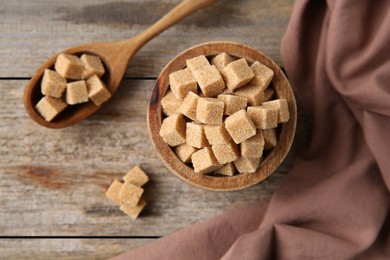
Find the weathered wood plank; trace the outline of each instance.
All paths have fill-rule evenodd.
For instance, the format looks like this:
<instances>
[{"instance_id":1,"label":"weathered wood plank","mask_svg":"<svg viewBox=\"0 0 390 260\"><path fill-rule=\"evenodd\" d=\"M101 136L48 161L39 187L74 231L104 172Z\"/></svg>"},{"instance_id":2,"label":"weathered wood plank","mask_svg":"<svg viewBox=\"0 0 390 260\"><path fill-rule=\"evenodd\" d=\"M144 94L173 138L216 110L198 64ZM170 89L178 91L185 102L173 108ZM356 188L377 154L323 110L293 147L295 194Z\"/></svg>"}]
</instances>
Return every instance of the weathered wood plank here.
<instances>
[{"instance_id":1,"label":"weathered wood plank","mask_svg":"<svg viewBox=\"0 0 390 260\"><path fill-rule=\"evenodd\" d=\"M54 54L68 47L88 42L107 41L124 39L135 35L144 30L180 1L175 0L157 1L139 1L135 0L125 1L96 0L78 1L67 0L59 1L44 0L38 1L32 1L15 0L1 2L0 9L1 20L0 27L1 36L0 41L0 77L24 77L31 76L44 61ZM195 14L162 34L144 47L130 65L126 73L126 77L153 77L157 75L164 65L178 53L195 44L213 40L227 40L241 42L262 50L273 58L277 63L281 63L279 47L281 38L285 29L291 12L293 0L276 0L270 1L248 0L236 1L222 0L217 5Z\"/></svg>"},{"instance_id":2,"label":"weathered wood plank","mask_svg":"<svg viewBox=\"0 0 390 260\"><path fill-rule=\"evenodd\" d=\"M261 198L269 197L278 186L284 176L288 163L278 172L260 184L242 191L228 192L212 192L193 187L185 183L168 171L158 157L149 140L146 123L146 107L150 92L154 82L150 80L125 80L112 101L90 118L74 126L59 130L46 129L31 121L24 110L22 100L22 92L27 80L17 80L11 81L1 80L0 85L0 103L2 107L0 111L0 235L124 235L163 236L173 231L239 206L255 202ZM146 187L146 199L149 203L141 217L135 221L126 216L103 195L107 186L115 177L121 177L135 164L140 164L150 175L152 180Z\"/></svg>"},{"instance_id":3,"label":"weathered wood plank","mask_svg":"<svg viewBox=\"0 0 390 260\"><path fill-rule=\"evenodd\" d=\"M137 247L154 240L152 239L4 239L0 241L0 257L3 259L38 259L43 260L48 259L65 260L70 259L74 260L81 259L106 259L136 247Z\"/></svg>"}]
</instances>

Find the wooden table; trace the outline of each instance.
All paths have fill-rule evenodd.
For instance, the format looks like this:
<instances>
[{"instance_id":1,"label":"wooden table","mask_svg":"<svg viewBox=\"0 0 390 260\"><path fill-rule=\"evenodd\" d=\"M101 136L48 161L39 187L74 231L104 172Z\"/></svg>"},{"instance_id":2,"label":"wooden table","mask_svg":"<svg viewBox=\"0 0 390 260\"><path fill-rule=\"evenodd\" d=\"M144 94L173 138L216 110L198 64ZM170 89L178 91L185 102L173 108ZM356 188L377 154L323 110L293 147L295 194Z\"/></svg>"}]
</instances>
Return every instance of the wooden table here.
<instances>
[{"instance_id":1,"label":"wooden table","mask_svg":"<svg viewBox=\"0 0 390 260\"><path fill-rule=\"evenodd\" d=\"M190 186L173 175L161 162L150 143L146 125L146 107L155 78L164 65L178 53L195 44L213 40L228 40L248 44L269 54L277 63L281 64L279 46L292 9L292 0L249 0L235 1L223 0L215 6L195 14L162 34L144 47L137 55L127 71L119 90L112 100L92 117L74 126L59 130L46 129L34 123L26 114L22 100L23 90L28 80L39 66L52 55L68 47L88 42L118 40L133 36L141 32L175 5L179 1L141 1L131 0L123 1L95 0L77 1L69 0L55 1L49 0L31 1L15 0L11 1L1 0L0 9L0 182L0 236L56 236L57 239L19 237L0 240L0 256L6 258L67 258L77 259L89 254L95 258L105 258L119 253L226 211L270 196L285 176L290 160L268 179L253 187L234 192L212 192ZM135 221L126 216L104 196L105 189L114 178L119 178L138 163L151 175L151 181L146 187L146 198L148 205L140 218ZM90 238L90 236L126 236L126 238Z\"/></svg>"}]
</instances>

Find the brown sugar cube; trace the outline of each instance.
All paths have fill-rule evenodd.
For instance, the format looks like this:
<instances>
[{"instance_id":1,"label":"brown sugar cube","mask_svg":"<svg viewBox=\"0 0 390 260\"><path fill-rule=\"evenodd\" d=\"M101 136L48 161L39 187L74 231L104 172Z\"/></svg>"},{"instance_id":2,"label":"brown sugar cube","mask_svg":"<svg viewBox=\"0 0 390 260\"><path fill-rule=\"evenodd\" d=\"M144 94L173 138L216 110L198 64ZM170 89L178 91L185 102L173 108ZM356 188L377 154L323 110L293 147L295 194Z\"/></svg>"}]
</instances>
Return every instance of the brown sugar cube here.
<instances>
[{"instance_id":1,"label":"brown sugar cube","mask_svg":"<svg viewBox=\"0 0 390 260\"><path fill-rule=\"evenodd\" d=\"M264 102L271 100L275 93L274 89L270 87L269 87L265 89L264 92Z\"/></svg>"},{"instance_id":2,"label":"brown sugar cube","mask_svg":"<svg viewBox=\"0 0 390 260\"><path fill-rule=\"evenodd\" d=\"M188 92L192 92L196 93L197 91L197 82L191 72L188 68L187 68L174 72L169 75L169 81L170 87L172 91L176 97L177 98L181 100L185 98Z\"/></svg>"},{"instance_id":3,"label":"brown sugar cube","mask_svg":"<svg viewBox=\"0 0 390 260\"><path fill-rule=\"evenodd\" d=\"M84 71L84 64L77 56L62 53L57 56L56 62L54 66L56 71L63 77L68 79L79 80L80 80L82 75Z\"/></svg>"},{"instance_id":4,"label":"brown sugar cube","mask_svg":"<svg viewBox=\"0 0 390 260\"><path fill-rule=\"evenodd\" d=\"M119 205L120 204L119 193L122 188L123 184L122 182L121 182L117 179L115 179L111 184L107 190L105 194L105 195L115 203Z\"/></svg>"},{"instance_id":5,"label":"brown sugar cube","mask_svg":"<svg viewBox=\"0 0 390 260\"><path fill-rule=\"evenodd\" d=\"M97 75L93 75L93 76L89 78L86 82L87 85L88 97L98 106L105 102L106 101L111 97L111 94L105 85Z\"/></svg>"},{"instance_id":6,"label":"brown sugar cube","mask_svg":"<svg viewBox=\"0 0 390 260\"><path fill-rule=\"evenodd\" d=\"M220 74L214 65L210 66L204 67L201 70L193 71L193 74L196 79L203 94L207 97L214 97L221 93L225 88L225 84Z\"/></svg>"},{"instance_id":7,"label":"brown sugar cube","mask_svg":"<svg viewBox=\"0 0 390 260\"><path fill-rule=\"evenodd\" d=\"M234 94L234 91L229 89L229 88L226 87L223 91L222 94Z\"/></svg>"},{"instance_id":8,"label":"brown sugar cube","mask_svg":"<svg viewBox=\"0 0 390 260\"><path fill-rule=\"evenodd\" d=\"M234 165L235 164L231 162L226 164L223 167L215 171L215 173L227 176L232 176L236 173L236 169Z\"/></svg>"},{"instance_id":9,"label":"brown sugar cube","mask_svg":"<svg viewBox=\"0 0 390 260\"><path fill-rule=\"evenodd\" d=\"M119 192L118 197L119 200L121 204L126 204L131 207L133 207L137 205L144 191L144 189L137 186L128 182L125 182Z\"/></svg>"},{"instance_id":10,"label":"brown sugar cube","mask_svg":"<svg viewBox=\"0 0 390 260\"><path fill-rule=\"evenodd\" d=\"M125 182L128 182L135 185L140 187L147 183L149 181L149 177L146 174L139 166L136 166L130 170L123 178Z\"/></svg>"},{"instance_id":11,"label":"brown sugar cube","mask_svg":"<svg viewBox=\"0 0 390 260\"><path fill-rule=\"evenodd\" d=\"M278 111L278 123L283 123L288 121L289 119L289 113L288 104L286 99L278 99L274 100L262 103L263 106L269 106L277 109Z\"/></svg>"},{"instance_id":12,"label":"brown sugar cube","mask_svg":"<svg viewBox=\"0 0 390 260\"><path fill-rule=\"evenodd\" d=\"M258 169L261 159L262 158L249 158L241 156L240 158L235 161L234 162L235 167L237 168L238 172L243 173L253 173Z\"/></svg>"},{"instance_id":13,"label":"brown sugar cube","mask_svg":"<svg viewBox=\"0 0 390 260\"><path fill-rule=\"evenodd\" d=\"M48 96L44 96L37 104L35 107L36 109L45 120L50 122L53 118L54 118L67 107L67 104L61 99L56 98Z\"/></svg>"},{"instance_id":14,"label":"brown sugar cube","mask_svg":"<svg viewBox=\"0 0 390 260\"><path fill-rule=\"evenodd\" d=\"M255 135L256 134L256 130L255 126L245 110L241 110L226 118L225 123L225 127L228 132L233 139L236 144L238 144L251 137Z\"/></svg>"},{"instance_id":15,"label":"brown sugar cube","mask_svg":"<svg viewBox=\"0 0 390 260\"><path fill-rule=\"evenodd\" d=\"M218 163L223 164L237 160L239 158L240 154L239 150L238 145L231 141L230 143L224 144L212 145L212 150L218 162Z\"/></svg>"},{"instance_id":16,"label":"brown sugar cube","mask_svg":"<svg viewBox=\"0 0 390 260\"><path fill-rule=\"evenodd\" d=\"M231 115L238 111L242 109L245 109L247 105L247 99L243 97L232 95L224 94L220 94L219 96L218 94L218 99L222 100L224 103L225 104L224 109L224 115Z\"/></svg>"},{"instance_id":17,"label":"brown sugar cube","mask_svg":"<svg viewBox=\"0 0 390 260\"><path fill-rule=\"evenodd\" d=\"M196 152L191 156L191 160L194 168L194 171L197 173L204 174L212 172L220 168L221 167L218 163L210 147L206 147Z\"/></svg>"},{"instance_id":18,"label":"brown sugar cube","mask_svg":"<svg viewBox=\"0 0 390 260\"><path fill-rule=\"evenodd\" d=\"M245 85L250 81L251 81L254 76L254 74L250 67L248 66L247 61L243 58L238 60L237 60L230 63L225 67L223 68L222 73L221 73L226 85L230 90L234 90L244 86Z\"/></svg>"},{"instance_id":19,"label":"brown sugar cube","mask_svg":"<svg viewBox=\"0 0 390 260\"><path fill-rule=\"evenodd\" d=\"M224 102L218 99L214 98L199 98L197 106L196 115L197 120L202 123L207 124L220 124L222 123L224 108Z\"/></svg>"},{"instance_id":20,"label":"brown sugar cube","mask_svg":"<svg viewBox=\"0 0 390 260\"><path fill-rule=\"evenodd\" d=\"M187 144L196 148L202 148L207 146L208 144L204 131L204 127L205 126L194 123L187 123L186 128L186 142Z\"/></svg>"},{"instance_id":21,"label":"brown sugar cube","mask_svg":"<svg viewBox=\"0 0 390 260\"><path fill-rule=\"evenodd\" d=\"M161 100L161 105L163 113L167 116L170 116L178 113L179 111L180 106L182 105L183 101L176 98L172 91L168 91L165 95ZM191 92L190 92L188 93L193 93Z\"/></svg>"},{"instance_id":22,"label":"brown sugar cube","mask_svg":"<svg viewBox=\"0 0 390 260\"><path fill-rule=\"evenodd\" d=\"M197 149L191 146L186 144L183 144L175 147L175 152L176 154L182 162L187 163L191 162L191 158L192 154L196 152L197 150Z\"/></svg>"},{"instance_id":23,"label":"brown sugar cube","mask_svg":"<svg viewBox=\"0 0 390 260\"><path fill-rule=\"evenodd\" d=\"M225 67L235 59L230 56L230 55L224 52L219 54L218 55L211 59L211 64L215 66L220 73L223 69Z\"/></svg>"},{"instance_id":24,"label":"brown sugar cube","mask_svg":"<svg viewBox=\"0 0 390 260\"><path fill-rule=\"evenodd\" d=\"M80 59L84 64L84 70L82 76L81 74L81 79L87 79L93 76L93 75L97 75L100 78L105 72L105 70L101 60L99 56L83 54L80 58Z\"/></svg>"},{"instance_id":25,"label":"brown sugar cube","mask_svg":"<svg viewBox=\"0 0 390 260\"><path fill-rule=\"evenodd\" d=\"M210 145L225 144L230 143L228 142L232 139L231 138L224 125L225 124L220 124L222 125L205 125L205 127L204 128L206 137Z\"/></svg>"},{"instance_id":26,"label":"brown sugar cube","mask_svg":"<svg viewBox=\"0 0 390 260\"><path fill-rule=\"evenodd\" d=\"M257 106L264 102L264 92L262 89L255 85L248 85L241 88L234 92L235 95L246 98L248 101L248 105L253 106Z\"/></svg>"},{"instance_id":27,"label":"brown sugar cube","mask_svg":"<svg viewBox=\"0 0 390 260\"><path fill-rule=\"evenodd\" d=\"M128 204L124 203L120 205L120 210L122 211L129 216L134 219L136 219L142 211L143 209L146 205L146 201L142 199L140 199L140 200L136 206L129 206Z\"/></svg>"},{"instance_id":28,"label":"brown sugar cube","mask_svg":"<svg viewBox=\"0 0 390 260\"><path fill-rule=\"evenodd\" d=\"M251 158L259 158L261 157L263 153L264 145L265 144L263 134L261 130L258 130L255 136L252 137L244 141L240 144L241 151L241 155L244 157Z\"/></svg>"},{"instance_id":29,"label":"brown sugar cube","mask_svg":"<svg viewBox=\"0 0 390 260\"><path fill-rule=\"evenodd\" d=\"M66 88L66 79L64 78L59 74L55 71L47 69L45 69L41 84L41 90L42 94L58 98L61 98Z\"/></svg>"},{"instance_id":30,"label":"brown sugar cube","mask_svg":"<svg viewBox=\"0 0 390 260\"><path fill-rule=\"evenodd\" d=\"M257 128L262 129L266 129L273 128L277 127L278 119L278 109L268 106L256 106L254 107L248 107L247 110L248 115L251 119Z\"/></svg>"},{"instance_id":31,"label":"brown sugar cube","mask_svg":"<svg viewBox=\"0 0 390 260\"><path fill-rule=\"evenodd\" d=\"M189 92L183 101L178 111L190 119L194 121L198 121L196 115L197 108L199 97L198 95L192 92Z\"/></svg>"},{"instance_id":32,"label":"brown sugar cube","mask_svg":"<svg viewBox=\"0 0 390 260\"><path fill-rule=\"evenodd\" d=\"M87 86L85 81L76 81L74 82L68 83L66 89L66 102L71 105L88 102L88 93Z\"/></svg>"},{"instance_id":33,"label":"brown sugar cube","mask_svg":"<svg viewBox=\"0 0 390 260\"><path fill-rule=\"evenodd\" d=\"M163 139L169 146L176 146L185 143L186 139L186 123L182 115L180 114L176 114L166 118L163 120L159 134Z\"/></svg>"},{"instance_id":34,"label":"brown sugar cube","mask_svg":"<svg viewBox=\"0 0 390 260\"><path fill-rule=\"evenodd\" d=\"M207 59L203 54L194 58L190 59L186 61L187 67L191 71L199 85L202 92L206 97L213 97L219 95L224 90L225 86L224 82L215 65L211 66Z\"/></svg>"},{"instance_id":35,"label":"brown sugar cube","mask_svg":"<svg viewBox=\"0 0 390 260\"><path fill-rule=\"evenodd\" d=\"M264 145L264 150L268 150L276 146L277 145L277 141L276 130L273 128L269 129L266 129L262 130L265 144Z\"/></svg>"},{"instance_id":36,"label":"brown sugar cube","mask_svg":"<svg viewBox=\"0 0 390 260\"><path fill-rule=\"evenodd\" d=\"M187 69L188 67L191 71L193 73L196 71L202 70L203 68L211 66L207 59L204 55L202 55L186 60Z\"/></svg>"},{"instance_id":37,"label":"brown sugar cube","mask_svg":"<svg viewBox=\"0 0 390 260\"><path fill-rule=\"evenodd\" d=\"M251 68L255 76L249 84L252 85L258 86L260 89L264 91L268 86L272 80L272 79L274 75L274 71L261 63L257 61L256 61L251 65L250 69Z\"/></svg>"}]
</instances>

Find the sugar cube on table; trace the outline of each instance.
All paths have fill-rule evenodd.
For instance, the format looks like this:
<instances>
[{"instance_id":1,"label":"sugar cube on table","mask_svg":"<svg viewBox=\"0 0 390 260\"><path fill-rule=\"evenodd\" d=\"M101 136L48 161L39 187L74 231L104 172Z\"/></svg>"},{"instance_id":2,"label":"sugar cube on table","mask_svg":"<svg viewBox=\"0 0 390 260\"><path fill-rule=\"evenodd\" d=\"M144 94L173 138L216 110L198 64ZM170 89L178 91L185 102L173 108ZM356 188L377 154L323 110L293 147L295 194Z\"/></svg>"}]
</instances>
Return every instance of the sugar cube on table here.
<instances>
[{"instance_id":1,"label":"sugar cube on table","mask_svg":"<svg viewBox=\"0 0 390 260\"><path fill-rule=\"evenodd\" d=\"M161 100L161 105L163 113L167 116L170 116L178 113L178 111L183 102L183 101L176 98L172 91L168 91L165 95Z\"/></svg>"},{"instance_id":2,"label":"sugar cube on table","mask_svg":"<svg viewBox=\"0 0 390 260\"><path fill-rule=\"evenodd\" d=\"M133 184L128 182L125 182L122 186L119 192L118 197L120 204L126 204L130 207L135 207L138 203L144 191L144 189Z\"/></svg>"},{"instance_id":3,"label":"sugar cube on table","mask_svg":"<svg viewBox=\"0 0 390 260\"><path fill-rule=\"evenodd\" d=\"M73 105L88 102L89 98L88 99L88 94L87 85L85 81L81 80L80 81L76 81L68 83L66 87L66 102L71 105Z\"/></svg>"},{"instance_id":4,"label":"sugar cube on table","mask_svg":"<svg viewBox=\"0 0 390 260\"><path fill-rule=\"evenodd\" d=\"M86 82L88 94L88 97L98 106L105 102L106 101L111 97L111 93L110 92L106 87L105 85L97 75L93 75L93 76L89 78Z\"/></svg>"},{"instance_id":5,"label":"sugar cube on table","mask_svg":"<svg viewBox=\"0 0 390 260\"><path fill-rule=\"evenodd\" d=\"M188 92L188 93L184 99L178 111L193 121L198 121L196 116L197 108L199 97L198 95L192 92Z\"/></svg>"},{"instance_id":6,"label":"sugar cube on table","mask_svg":"<svg viewBox=\"0 0 390 260\"><path fill-rule=\"evenodd\" d=\"M256 134L256 130L255 126L245 110L241 110L226 118L225 123L225 127L228 132L236 144L238 144L251 137L255 135Z\"/></svg>"},{"instance_id":7,"label":"sugar cube on table","mask_svg":"<svg viewBox=\"0 0 390 260\"><path fill-rule=\"evenodd\" d=\"M197 120L202 123L207 124L220 124L222 123L224 108L224 102L218 99L214 98L199 98L198 101L196 113Z\"/></svg>"},{"instance_id":8,"label":"sugar cube on table","mask_svg":"<svg viewBox=\"0 0 390 260\"><path fill-rule=\"evenodd\" d=\"M61 112L67 107L67 105L62 99L49 96L44 96L37 104L35 107L36 109L40 114L46 121L50 121L52 120Z\"/></svg>"},{"instance_id":9,"label":"sugar cube on table","mask_svg":"<svg viewBox=\"0 0 390 260\"><path fill-rule=\"evenodd\" d=\"M252 80L254 76L254 74L250 67L248 65L247 61L243 58L240 59L232 62L231 62L226 66L223 68L222 73L221 73L227 87L231 90L235 90L241 87L242 87Z\"/></svg>"},{"instance_id":10,"label":"sugar cube on table","mask_svg":"<svg viewBox=\"0 0 390 260\"><path fill-rule=\"evenodd\" d=\"M208 142L205 135L204 129L204 125L202 125L195 123L190 122L186 124L186 144L192 146L196 148L202 148L208 146Z\"/></svg>"},{"instance_id":11,"label":"sugar cube on table","mask_svg":"<svg viewBox=\"0 0 390 260\"><path fill-rule=\"evenodd\" d=\"M254 158L259 158L262 156L264 148L265 140L264 142L263 132L260 130L258 130L255 136L252 137L244 141L240 144L241 154L243 157Z\"/></svg>"},{"instance_id":12,"label":"sugar cube on table","mask_svg":"<svg viewBox=\"0 0 390 260\"><path fill-rule=\"evenodd\" d=\"M231 142L224 144L220 144L212 145L212 150L218 162L218 163L223 164L231 162L236 160L239 158L240 154L239 150L238 145L231 141Z\"/></svg>"},{"instance_id":13,"label":"sugar cube on table","mask_svg":"<svg viewBox=\"0 0 390 260\"><path fill-rule=\"evenodd\" d=\"M141 198L145 190L140 187L149 181L149 177L147 175L139 166L135 166L123 177L124 183L116 179L110 185L105 194L109 198L115 203L120 206L120 210L121 210L128 215L134 219L136 219L146 205L146 201Z\"/></svg>"},{"instance_id":14,"label":"sugar cube on table","mask_svg":"<svg viewBox=\"0 0 390 260\"><path fill-rule=\"evenodd\" d=\"M251 119L256 127L256 128L263 129L276 128L278 123L278 113L279 115L278 109L275 108L270 106L255 106L253 107L248 107L247 110L248 115Z\"/></svg>"},{"instance_id":15,"label":"sugar cube on table","mask_svg":"<svg viewBox=\"0 0 390 260\"><path fill-rule=\"evenodd\" d=\"M206 137L210 145L223 144L224 144L228 143L231 139L231 138L224 125L225 124L221 124L219 125L205 125L205 127L204 128Z\"/></svg>"},{"instance_id":16,"label":"sugar cube on table","mask_svg":"<svg viewBox=\"0 0 390 260\"><path fill-rule=\"evenodd\" d=\"M169 81L170 87L177 99L183 100L186 96L189 91L196 93L197 91L197 82L191 72L188 68L186 68L181 70L173 72L169 75Z\"/></svg>"},{"instance_id":17,"label":"sugar cube on table","mask_svg":"<svg viewBox=\"0 0 390 260\"><path fill-rule=\"evenodd\" d=\"M61 53L62 54L59 54L57 58L54 66L56 71L63 77L69 79L75 80L79 80L82 79L82 75L84 72L84 63L75 55L73 55Z\"/></svg>"},{"instance_id":18,"label":"sugar cube on table","mask_svg":"<svg viewBox=\"0 0 390 260\"><path fill-rule=\"evenodd\" d=\"M191 160L194 168L194 171L197 173L204 174L212 172L220 168L221 166L218 162L213 153L210 147L206 147L196 152L191 156Z\"/></svg>"},{"instance_id":19,"label":"sugar cube on table","mask_svg":"<svg viewBox=\"0 0 390 260\"><path fill-rule=\"evenodd\" d=\"M57 98L61 98L66 88L66 79L60 75L60 74L55 71L47 69L45 69L41 84L41 90L42 94L50 96Z\"/></svg>"},{"instance_id":20,"label":"sugar cube on table","mask_svg":"<svg viewBox=\"0 0 390 260\"><path fill-rule=\"evenodd\" d=\"M175 114L164 119L161 126L159 134L168 145L172 146L176 146L185 143L186 139L186 123L182 115L180 114Z\"/></svg>"},{"instance_id":21,"label":"sugar cube on table","mask_svg":"<svg viewBox=\"0 0 390 260\"><path fill-rule=\"evenodd\" d=\"M134 206L130 206L129 204L125 203L121 204L119 209L129 216L134 219L136 219L142 211L146 205L147 204L145 200L141 199L140 199L138 203Z\"/></svg>"},{"instance_id":22,"label":"sugar cube on table","mask_svg":"<svg viewBox=\"0 0 390 260\"><path fill-rule=\"evenodd\" d=\"M258 168L261 161L261 158L249 158L241 156L240 158L235 161L234 162L235 167L237 168L238 172L243 173L254 173Z\"/></svg>"},{"instance_id":23,"label":"sugar cube on table","mask_svg":"<svg viewBox=\"0 0 390 260\"><path fill-rule=\"evenodd\" d=\"M102 77L105 72L104 66L99 56L84 54L80 57L80 59L84 64L84 70L81 76L81 79L88 79L94 75L95 75L100 78L101 77Z\"/></svg>"},{"instance_id":24,"label":"sugar cube on table","mask_svg":"<svg viewBox=\"0 0 390 260\"><path fill-rule=\"evenodd\" d=\"M268 86L272 80L274 75L274 71L263 64L257 61L256 61L251 65L250 69L251 68L255 76L254 77L249 83L251 85L257 86L258 87L262 90L264 91Z\"/></svg>"},{"instance_id":25,"label":"sugar cube on table","mask_svg":"<svg viewBox=\"0 0 390 260\"><path fill-rule=\"evenodd\" d=\"M262 130L265 144L264 145L264 150L268 150L276 146L277 144L277 139L276 130L273 128L269 129L266 129Z\"/></svg>"},{"instance_id":26,"label":"sugar cube on table","mask_svg":"<svg viewBox=\"0 0 390 260\"><path fill-rule=\"evenodd\" d=\"M286 99L278 99L274 100L262 103L263 106L267 106L275 108L278 110L278 123L283 123L288 121L289 119L289 113L288 104Z\"/></svg>"},{"instance_id":27,"label":"sugar cube on table","mask_svg":"<svg viewBox=\"0 0 390 260\"><path fill-rule=\"evenodd\" d=\"M198 149L186 144L182 144L180 145L175 147L174 149L176 154L182 162L187 163L191 162L191 158L192 154L196 152Z\"/></svg>"},{"instance_id":28,"label":"sugar cube on table","mask_svg":"<svg viewBox=\"0 0 390 260\"><path fill-rule=\"evenodd\" d=\"M232 162L225 164L223 167L215 171L215 173L227 176L232 176L236 173L236 169L233 162Z\"/></svg>"},{"instance_id":29,"label":"sugar cube on table","mask_svg":"<svg viewBox=\"0 0 390 260\"><path fill-rule=\"evenodd\" d=\"M130 170L123 178L125 182L128 182L132 184L140 187L147 183L149 181L149 177L147 175L139 166L136 166Z\"/></svg>"},{"instance_id":30,"label":"sugar cube on table","mask_svg":"<svg viewBox=\"0 0 390 260\"><path fill-rule=\"evenodd\" d=\"M115 179L111 184L105 193L106 197L110 198L113 202L119 205L120 204L119 193L122 188L123 184L122 182L121 182L117 179Z\"/></svg>"},{"instance_id":31,"label":"sugar cube on table","mask_svg":"<svg viewBox=\"0 0 390 260\"><path fill-rule=\"evenodd\" d=\"M246 108L248 100L246 99L248 98L233 95L225 94L220 94L219 96L218 94L218 99L222 100L224 103L225 104L224 109L224 115L231 115L240 110Z\"/></svg>"},{"instance_id":32,"label":"sugar cube on table","mask_svg":"<svg viewBox=\"0 0 390 260\"><path fill-rule=\"evenodd\" d=\"M224 52L217 55L211 59L211 64L215 66L220 73L222 72L223 68L227 66L227 65L233 61L234 61L234 58L230 56L230 55L225 52Z\"/></svg>"}]
</instances>

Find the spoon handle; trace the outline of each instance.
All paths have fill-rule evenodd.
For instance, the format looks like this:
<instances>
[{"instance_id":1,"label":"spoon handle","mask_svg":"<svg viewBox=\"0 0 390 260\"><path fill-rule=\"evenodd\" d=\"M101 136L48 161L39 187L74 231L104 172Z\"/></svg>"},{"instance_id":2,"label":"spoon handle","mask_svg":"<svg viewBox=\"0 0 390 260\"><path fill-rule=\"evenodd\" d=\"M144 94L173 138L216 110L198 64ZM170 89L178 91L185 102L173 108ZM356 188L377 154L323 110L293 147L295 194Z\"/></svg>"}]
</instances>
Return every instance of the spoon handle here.
<instances>
[{"instance_id":1,"label":"spoon handle","mask_svg":"<svg viewBox=\"0 0 390 260\"><path fill-rule=\"evenodd\" d=\"M134 38L129 40L130 42L132 39L132 45L135 50L136 51L149 41L171 26L175 24L186 17L197 11L201 9L209 6L219 1L220 0L184 0L176 6L168 13L146 30Z\"/></svg>"}]
</instances>

